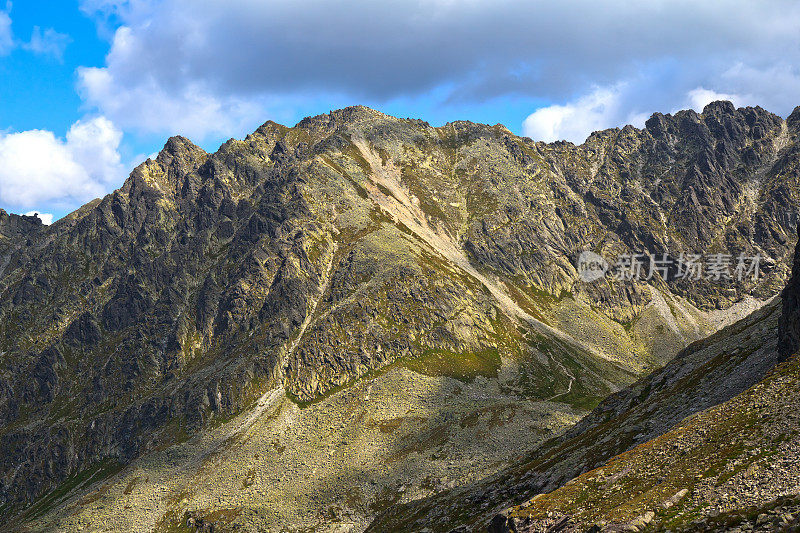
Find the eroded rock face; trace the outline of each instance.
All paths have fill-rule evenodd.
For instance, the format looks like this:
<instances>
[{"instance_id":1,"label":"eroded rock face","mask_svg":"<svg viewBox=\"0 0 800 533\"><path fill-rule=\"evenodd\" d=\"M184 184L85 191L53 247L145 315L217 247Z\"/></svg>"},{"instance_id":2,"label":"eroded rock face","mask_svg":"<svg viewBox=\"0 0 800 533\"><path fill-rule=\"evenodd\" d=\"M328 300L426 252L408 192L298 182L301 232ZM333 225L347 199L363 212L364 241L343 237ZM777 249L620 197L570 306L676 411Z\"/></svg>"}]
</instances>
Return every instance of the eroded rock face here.
<instances>
[{"instance_id":1,"label":"eroded rock face","mask_svg":"<svg viewBox=\"0 0 800 533\"><path fill-rule=\"evenodd\" d=\"M122 188L45 228L37 219L0 213L0 326L0 505L30 502L68 477L104 460L123 462L152 447L186 437L213 418L238 412L267 390L282 385L296 401L311 401L402 358L472 353L531 356L526 394L542 399L554 396L553 383L569 383L575 397L595 401L632 380L641 369L674 353L653 354L639 342L647 332L636 325L656 291L669 297L683 296L699 308L725 307L746 296L771 297L789 274L784 266L796 234L800 151L794 113L787 122L759 108L734 109L730 104L714 103L701 113L654 114L643 131L630 127L594 133L583 145L539 143L513 136L507 129L457 121L437 129L421 121L397 119L360 106L302 120L294 129L268 122L243 140L230 140L210 155L183 138L171 138L157 158L136 167ZM579 252L588 248L603 254L727 251L763 255L766 277L724 285L701 281L579 282L574 265ZM565 331L564 309L585 309L590 332L558 337L543 323ZM592 342L604 336L630 341L629 360L610 358ZM703 333L696 323L666 329L676 346ZM596 335L600 318L609 330Z\"/></svg>"}]
</instances>

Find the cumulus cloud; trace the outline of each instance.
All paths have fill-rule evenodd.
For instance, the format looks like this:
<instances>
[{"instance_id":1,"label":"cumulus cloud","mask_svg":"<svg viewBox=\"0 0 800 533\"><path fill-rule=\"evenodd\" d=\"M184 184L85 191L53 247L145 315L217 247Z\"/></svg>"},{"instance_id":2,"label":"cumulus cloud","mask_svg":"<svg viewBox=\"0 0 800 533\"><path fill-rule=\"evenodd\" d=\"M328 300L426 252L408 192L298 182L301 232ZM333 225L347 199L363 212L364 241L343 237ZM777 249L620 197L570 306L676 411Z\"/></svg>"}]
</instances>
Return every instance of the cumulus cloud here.
<instances>
[{"instance_id":1,"label":"cumulus cloud","mask_svg":"<svg viewBox=\"0 0 800 533\"><path fill-rule=\"evenodd\" d=\"M767 109L787 115L795 106L800 105L800 66L800 62L796 59L788 59L794 51L789 49L784 60L761 65L738 62L723 73L717 83L723 86L734 88L739 95L746 100L746 105L760 105Z\"/></svg>"},{"instance_id":2,"label":"cumulus cloud","mask_svg":"<svg viewBox=\"0 0 800 533\"><path fill-rule=\"evenodd\" d=\"M743 99L741 96L733 94L721 93L701 87L698 87L688 92L687 97L688 102L688 107L698 112L702 112L703 108L710 103L714 101L725 100L730 101L738 107L743 104Z\"/></svg>"},{"instance_id":3,"label":"cumulus cloud","mask_svg":"<svg viewBox=\"0 0 800 533\"><path fill-rule=\"evenodd\" d=\"M63 55L66 48L72 41L71 37L66 34L60 33L51 28L46 29L43 33L39 26L34 26L30 41L22 44L22 48L37 54L50 56L60 61L63 60Z\"/></svg>"},{"instance_id":4,"label":"cumulus cloud","mask_svg":"<svg viewBox=\"0 0 800 533\"><path fill-rule=\"evenodd\" d=\"M56 137L51 131L33 130L0 135L0 200L4 204L21 208L30 208L43 205L53 206L62 209L74 208L91 199L103 195L125 175L118 149L123 134L106 117L98 117L74 123L63 139Z\"/></svg>"},{"instance_id":5,"label":"cumulus cloud","mask_svg":"<svg viewBox=\"0 0 800 533\"><path fill-rule=\"evenodd\" d=\"M171 134L178 133L192 137L201 138L210 133L224 134L239 130L254 120L262 119L260 106L251 100L234 96L226 97L216 95L203 80L186 79L184 83L168 86L151 73L142 78L130 83L107 68L79 68L79 91L84 98L114 120L121 127ZM135 37L130 29L124 27L117 30L112 46L112 54L124 56L126 61L135 53Z\"/></svg>"},{"instance_id":6,"label":"cumulus cloud","mask_svg":"<svg viewBox=\"0 0 800 533\"><path fill-rule=\"evenodd\" d=\"M528 116L523 123L523 134L534 139L550 142L558 140L565 140L576 143L582 143L591 132L606 128L611 124L625 122L640 126L645 122L641 115L629 114L626 118L622 118L624 93L619 86L612 88L596 88L590 93L568 104L543 107Z\"/></svg>"}]
</instances>

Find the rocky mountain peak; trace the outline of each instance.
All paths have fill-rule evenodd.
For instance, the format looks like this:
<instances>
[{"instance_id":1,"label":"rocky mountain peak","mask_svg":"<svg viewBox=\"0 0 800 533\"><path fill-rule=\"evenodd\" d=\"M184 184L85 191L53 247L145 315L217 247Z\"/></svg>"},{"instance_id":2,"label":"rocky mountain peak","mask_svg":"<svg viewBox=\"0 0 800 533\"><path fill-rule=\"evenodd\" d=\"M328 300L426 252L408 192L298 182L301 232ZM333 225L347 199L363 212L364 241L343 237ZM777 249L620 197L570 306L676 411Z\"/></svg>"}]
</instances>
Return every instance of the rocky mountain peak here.
<instances>
[{"instance_id":1,"label":"rocky mountain peak","mask_svg":"<svg viewBox=\"0 0 800 533\"><path fill-rule=\"evenodd\" d=\"M711 116L734 115L737 111L735 106L731 101L723 100L719 100L708 103L703 109L702 114L705 117Z\"/></svg>"},{"instance_id":2,"label":"rocky mountain peak","mask_svg":"<svg viewBox=\"0 0 800 533\"><path fill-rule=\"evenodd\" d=\"M268 120L260 126L251 134L247 136L245 140L251 140L257 137L261 137L265 139L268 144L274 144L279 139L283 137L289 129L285 126L277 123L271 120Z\"/></svg>"},{"instance_id":3,"label":"rocky mountain peak","mask_svg":"<svg viewBox=\"0 0 800 533\"><path fill-rule=\"evenodd\" d=\"M355 105L331 111L328 115L339 123L344 123L353 124L361 122L380 121L385 120L389 118L393 118L381 112L366 106L360 105Z\"/></svg>"},{"instance_id":4,"label":"rocky mountain peak","mask_svg":"<svg viewBox=\"0 0 800 533\"><path fill-rule=\"evenodd\" d=\"M174 136L169 138L155 160L149 159L134 169L121 190L133 195L141 191L142 187L155 189L168 198L173 199L178 195L184 184L181 180L195 170L208 158L209 154L186 138L181 136Z\"/></svg>"},{"instance_id":5,"label":"rocky mountain peak","mask_svg":"<svg viewBox=\"0 0 800 533\"><path fill-rule=\"evenodd\" d=\"M0 208L0 235L10 237L14 235L25 234L31 231L41 228L43 224L42 220L37 216L33 215L26 215L10 214Z\"/></svg>"},{"instance_id":6,"label":"rocky mountain peak","mask_svg":"<svg viewBox=\"0 0 800 533\"><path fill-rule=\"evenodd\" d=\"M296 127L307 132L313 136L316 133L328 133L337 129L350 128L354 128L387 120L393 118L378 111L362 105L358 105L330 111L329 113L305 118L298 123Z\"/></svg>"},{"instance_id":7,"label":"rocky mountain peak","mask_svg":"<svg viewBox=\"0 0 800 533\"><path fill-rule=\"evenodd\" d=\"M8 261L12 258L8 255L19 246L26 246L32 243L45 227L41 219L36 216L10 214L0 208L0 260Z\"/></svg>"},{"instance_id":8,"label":"rocky mountain peak","mask_svg":"<svg viewBox=\"0 0 800 533\"><path fill-rule=\"evenodd\" d=\"M197 146L190 140L182 136L174 136L169 138L162 149L156 157L156 161L164 165L168 165L175 161L179 161L179 164L184 164L188 162L193 162L200 158L208 155L203 149Z\"/></svg>"}]
</instances>

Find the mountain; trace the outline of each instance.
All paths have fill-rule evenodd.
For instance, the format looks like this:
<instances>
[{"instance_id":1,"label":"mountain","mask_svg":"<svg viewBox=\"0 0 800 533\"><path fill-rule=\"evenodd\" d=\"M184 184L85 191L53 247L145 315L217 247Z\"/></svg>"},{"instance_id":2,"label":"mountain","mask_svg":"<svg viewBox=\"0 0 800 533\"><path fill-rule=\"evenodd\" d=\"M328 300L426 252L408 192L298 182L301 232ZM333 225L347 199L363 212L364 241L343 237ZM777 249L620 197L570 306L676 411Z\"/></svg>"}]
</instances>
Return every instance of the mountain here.
<instances>
[{"instance_id":1,"label":"mountain","mask_svg":"<svg viewBox=\"0 0 800 533\"><path fill-rule=\"evenodd\" d=\"M530 452L579 420L605 398L667 363L682 349L763 305L786 284L797 225L800 107L786 121L759 108L739 108L717 101L699 113L654 114L643 130L629 127L594 133L583 145L541 143L512 135L505 127L456 122L437 128L419 120L394 118L360 106L305 119L291 129L269 121L243 140L229 140L211 155L181 137L171 138L157 157L138 166L120 189L45 228L34 218L0 213L0 516L35 529L169 528L187 521L233 525L364 528L382 510L501 472L513 456ZM730 253L761 257L762 276L731 280L663 278L584 281L574 265L586 249L612 260L626 254Z\"/></svg>"}]
</instances>

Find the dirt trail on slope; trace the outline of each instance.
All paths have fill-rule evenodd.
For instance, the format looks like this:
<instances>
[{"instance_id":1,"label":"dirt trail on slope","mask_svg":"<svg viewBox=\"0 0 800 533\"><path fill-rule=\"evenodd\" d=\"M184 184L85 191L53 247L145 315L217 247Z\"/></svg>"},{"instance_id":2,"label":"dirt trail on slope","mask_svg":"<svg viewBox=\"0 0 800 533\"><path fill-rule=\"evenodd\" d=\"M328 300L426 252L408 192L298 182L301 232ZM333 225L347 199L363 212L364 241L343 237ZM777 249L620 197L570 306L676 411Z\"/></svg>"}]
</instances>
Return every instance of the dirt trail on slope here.
<instances>
[{"instance_id":1,"label":"dirt trail on slope","mask_svg":"<svg viewBox=\"0 0 800 533\"><path fill-rule=\"evenodd\" d=\"M296 335L289 345L285 358L291 357L302 340L308 327L315 319L318 306L329 286L338 246L335 242L331 242L331 249L328 255L326 268L322 285ZM232 428L228 436L230 438L247 431L260 416L267 410L275 406L277 401L285 395L286 391L285 386L270 390L263 394L252 411L238 424Z\"/></svg>"}]
</instances>

